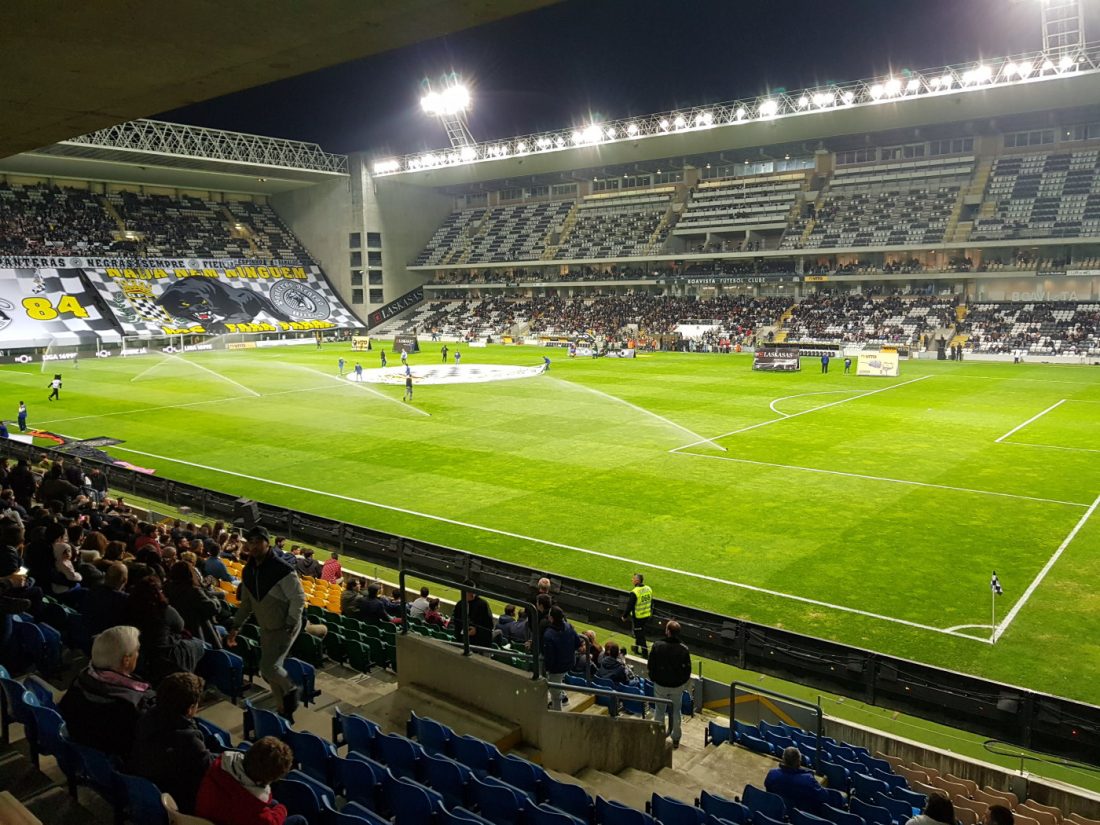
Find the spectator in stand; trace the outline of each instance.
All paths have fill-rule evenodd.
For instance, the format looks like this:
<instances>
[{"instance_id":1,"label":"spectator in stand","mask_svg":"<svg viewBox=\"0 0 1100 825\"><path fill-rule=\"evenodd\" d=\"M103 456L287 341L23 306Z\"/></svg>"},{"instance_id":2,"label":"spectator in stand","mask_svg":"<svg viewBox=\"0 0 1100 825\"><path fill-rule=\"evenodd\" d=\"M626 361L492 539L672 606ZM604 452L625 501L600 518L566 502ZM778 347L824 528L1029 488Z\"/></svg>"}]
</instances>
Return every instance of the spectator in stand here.
<instances>
[{"instance_id":1,"label":"spectator in stand","mask_svg":"<svg viewBox=\"0 0 1100 825\"><path fill-rule=\"evenodd\" d=\"M204 588L199 572L185 561L178 561L169 569L169 578L165 587L166 597L182 618L185 628L193 639L199 639L217 650L222 647L221 637L214 627L222 612L221 602Z\"/></svg>"},{"instance_id":2,"label":"spectator in stand","mask_svg":"<svg viewBox=\"0 0 1100 825\"><path fill-rule=\"evenodd\" d=\"M526 621L517 621L515 617L516 606L508 603L504 608L503 612L497 619L495 636L503 644L521 644L527 640Z\"/></svg>"},{"instance_id":3,"label":"spectator in stand","mask_svg":"<svg viewBox=\"0 0 1100 825\"><path fill-rule=\"evenodd\" d=\"M541 640L541 649L544 671L548 682L561 683L565 676L574 666L576 653L581 644L580 638L566 620L564 612L560 606L555 605L549 611L549 625ZM554 710L561 710L565 696L564 691L551 689L550 696L550 707Z\"/></svg>"},{"instance_id":4,"label":"spectator in stand","mask_svg":"<svg viewBox=\"0 0 1100 825\"><path fill-rule=\"evenodd\" d=\"M273 798L270 785L287 775L294 764L294 757L288 745L276 738L268 736L259 740L245 752L227 751L221 754L207 770L200 784L195 809L195 815L211 820L216 825L307 825L307 820L299 815L289 816L285 807Z\"/></svg>"},{"instance_id":5,"label":"spectator in stand","mask_svg":"<svg viewBox=\"0 0 1100 825\"><path fill-rule=\"evenodd\" d=\"M320 578L323 572L323 565L314 558L315 551L311 548L303 548L300 555L296 560L296 564L299 575Z\"/></svg>"},{"instance_id":6,"label":"spectator in stand","mask_svg":"<svg viewBox=\"0 0 1100 825\"><path fill-rule=\"evenodd\" d=\"M194 720L203 692L203 680L191 673L176 673L166 677L158 687L154 704L137 723L133 747L126 767L130 773L149 779L162 791L171 795L181 812L190 814L194 812L199 785L216 756L206 747L202 732Z\"/></svg>"},{"instance_id":7,"label":"spectator in stand","mask_svg":"<svg viewBox=\"0 0 1100 825\"><path fill-rule=\"evenodd\" d=\"M998 804L990 805L982 820L982 825L1014 825L1015 819L1013 812L1008 807Z\"/></svg>"},{"instance_id":8,"label":"spectator in stand","mask_svg":"<svg viewBox=\"0 0 1100 825\"><path fill-rule=\"evenodd\" d=\"M818 783L812 772L801 767L802 756L797 747L788 747L783 750L780 766L770 770L765 779L765 790L781 796L787 804L788 811L795 809L816 815L820 810L820 806L827 801L827 795L824 788Z\"/></svg>"},{"instance_id":9,"label":"spectator in stand","mask_svg":"<svg viewBox=\"0 0 1100 825\"><path fill-rule=\"evenodd\" d=\"M221 558L221 549L216 544L213 546L206 546L206 559L202 562L201 571L203 575L212 577L216 580L235 585L239 583L237 579L231 575Z\"/></svg>"},{"instance_id":10,"label":"spectator in stand","mask_svg":"<svg viewBox=\"0 0 1100 825\"><path fill-rule=\"evenodd\" d=\"M448 621L439 610L440 600L436 597L431 597L429 601L428 607L425 611L424 616L424 621L428 624L438 626L444 628L448 627Z\"/></svg>"},{"instance_id":11,"label":"spectator in stand","mask_svg":"<svg viewBox=\"0 0 1100 825\"><path fill-rule=\"evenodd\" d=\"M160 580L155 576L147 576L136 582L132 588L127 607L127 621L140 630L142 654L140 672L155 685L167 675L179 671L194 672L204 652L203 640L195 638L186 638L184 621L179 612L170 605L163 591Z\"/></svg>"},{"instance_id":12,"label":"spectator in stand","mask_svg":"<svg viewBox=\"0 0 1100 825\"><path fill-rule=\"evenodd\" d=\"M30 510L37 491L38 483L36 478L30 467L26 458L19 458L9 474L6 484L12 489L16 502L25 509Z\"/></svg>"},{"instance_id":13,"label":"spectator in stand","mask_svg":"<svg viewBox=\"0 0 1100 825\"><path fill-rule=\"evenodd\" d=\"M681 737L681 700L683 691L689 686L691 674L691 660L689 651L680 638L681 626L676 620L666 622L664 638L658 641L652 646L648 659L648 675L654 684L654 696L671 700L671 738L674 750L678 748ZM663 726L665 714L665 705L656 705L653 719Z\"/></svg>"},{"instance_id":14,"label":"spectator in stand","mask_svg":"<svg viewBox=\"0 0 1100 825\"><path fill-rule=\"evenodd\" d=\"M466 582L465 605L456 605L452 625L457 640L462 641L464 637L469 637L470 646L491 647L492 641L493 615L487 602L476 593L474 582Z\"/></svg>"},{"instance_id":15,"label":"spectator in stand","mask_svg":"<svg viewBox=\"0 0 1100 825\"><path fill-rule=\"evenodd\" d=\"M386 608L386 603L379 597L380 585L372 582L368 585L366 595L357 600L356 605L357 615L361 620L377 622L390 622L390 617Z\"/></svg>"},{"instance_id":16,"label":"spectator in stand","mask_svg":"<svg viewBox=\"0 0 1100 825\"><path fill-rule=\"evenodd\" d=\"M82 670L58 704L58 709L65 722L71 739L76 743L90 746L121 758L129 754L133 742L136 725L141 714L150 706L155 695L150 686L134 677L140 649L138 629L130 626L117 626L101 632L93 641L90 664Z\"/></svg>"},{"instance_id":17,"label":"spectator in stand","mask_svg":"<svg viewBox=\"0 0 1100 825\"><path fill-rule=\"evenodd\" d=\"M409 610L409 614L411 618L422 618L427 610L429 603L429 595L430 591L427 586L421 586L418 598L411 603Z\"/></svg>"},{"instance_id":18,"label":"spectator in stand","mask_svg":"<svg viewBox=\"0 0 1100 825\"><path fill-rule=\"evenodd\" d=\"M596 675L601 678L608 679L618 684L632 684L634 678L621 655L620 646L612 640L604 644L603 653L598 660Z\"/></svg>"},{"instance_id":19,"label":"spectator in stand","mask_svg":"<svg viewBox=\"0 0 1100 825\"><path fill-rule=\"evenodd\" d=\"M79 489L64 478L62 465L58 462L54 462L46 472L38 490L38 495L40 502L47 503L54 501L58 501L67 506L79 493Z\"/></svg>"},{"instance_id":20,"label":"spectator in stand","mask_svg":"<svg viewBox=\"0 0 1100 825\"><path fill-rule=\"evenodd\" d=\"M126 618L129 595L125 590L128 578L128 567L120 561L110 563L106 570L103 582L90 588L78 608L86 623L89 635L93 636L111 627L122 624Z\"/></svg>"},{"instance_id":21,"label":"spectator in stand","mask_svg":"<svg viewBox=\"0 0 1100 825\"><path fill-rule=\"evenodd\" d=\"M346 580L344 589L341 593L341 614L346 616L359 617L359 602L362 597L362 593L361 589L362 581L358 577L350 576Z\"/></svg>"},{"instance_id":22,"label":"spectator in stand","mask_svg":"<svg viewBox=\"0 0 1100 825\"><path fill-rule=\"evenodd\" d=\"M955 825L956 819L952 801L945 796L937 794L932 794L928 796L923 813L909 819L904 825Z\"/></svg>"},{"instance_id":23,"label":"spectator in stand","mask_svg":"<svg viewBox=\"0 0 1100 825\"><path fill-rule=\"evenodd\" d=\"M332 583L338 583L343 576L338 554L333 552L328 560L323 564L322 569L321 578L326 581Z\"/></svg>"}]
</instances>

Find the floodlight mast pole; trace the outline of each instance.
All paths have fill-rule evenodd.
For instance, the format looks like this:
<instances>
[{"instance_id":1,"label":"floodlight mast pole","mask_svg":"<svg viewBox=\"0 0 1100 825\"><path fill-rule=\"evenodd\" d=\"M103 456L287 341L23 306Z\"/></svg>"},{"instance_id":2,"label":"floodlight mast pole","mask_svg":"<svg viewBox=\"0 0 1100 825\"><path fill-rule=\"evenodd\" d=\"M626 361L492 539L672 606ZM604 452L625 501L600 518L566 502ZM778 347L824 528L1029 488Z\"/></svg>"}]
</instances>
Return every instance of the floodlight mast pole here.
<instances>
[{"instance_id":1,"label":"floodlight mast pole","mask_svg":"<svg viewBox=\"0 0 1100 825\"><path fill-rule=\"evenodd\" d=\"M466 105L457 106L439 105L426 105L425 101L432 99L439 101L447 100L450 93L459 92L462 97L468 99L468 92L456 74L452 72L442 76L439 81L443 90L439 93L434 92L429 79L425 78L420 82L424 93L422 105L427 113L438 118L446 131L452 149L459 150L477 145L469 128L466 115Z\"/></svg>"},{"instance_id":2,"label":"floodlight mast pole","mask_svg":"<svg viewBox=\"0 0 1100 825\"><path fill-rule=\"evenodd\" d=\"M1084 16L1082 0L1040 0L1043 46L1044 51L1050 54L1062 54L1079 50L1085 42L1084 31Z\"/></svg>"}]
</instances>

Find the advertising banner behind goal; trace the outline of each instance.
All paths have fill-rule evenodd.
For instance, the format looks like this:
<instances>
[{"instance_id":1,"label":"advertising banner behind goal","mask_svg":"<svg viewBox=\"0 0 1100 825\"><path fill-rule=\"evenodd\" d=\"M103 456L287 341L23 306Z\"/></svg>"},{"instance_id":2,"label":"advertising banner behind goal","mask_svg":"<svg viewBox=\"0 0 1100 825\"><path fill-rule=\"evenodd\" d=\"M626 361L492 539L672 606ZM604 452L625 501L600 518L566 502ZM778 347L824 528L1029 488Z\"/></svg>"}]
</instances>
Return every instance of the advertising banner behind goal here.
<instances>
[{"instance_id":1,"label":"advertising banner behind goal","mask_svg":"<svg viewBox=\"0 0 1100 825\"><path fill-rule=\"evenodd\" d=\"M857 375L864 376L872 376L895 377L899 375L900 362L898 350L890 349L883 349L876 353L861 353L858 359Z\"/></svg>"}]
</instances>

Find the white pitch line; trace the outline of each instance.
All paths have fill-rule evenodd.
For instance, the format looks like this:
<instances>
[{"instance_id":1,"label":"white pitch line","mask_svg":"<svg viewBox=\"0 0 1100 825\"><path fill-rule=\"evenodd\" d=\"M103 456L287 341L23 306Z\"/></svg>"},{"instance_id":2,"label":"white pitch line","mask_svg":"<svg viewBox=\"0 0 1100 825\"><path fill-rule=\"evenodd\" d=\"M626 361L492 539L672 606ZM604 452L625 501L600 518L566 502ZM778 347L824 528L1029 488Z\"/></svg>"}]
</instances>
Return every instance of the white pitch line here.
<instances>
[{"instance_id":1,"label":"white pitch line","mask_svg":"<svg viewBox=\"0 0 1100 825\"><path fill-rule=\"evenodd\" d=\"M345 378L331 375L309 367L298 365L301 369L321 375L336 381L345 386L354 386L371 393L387 401L398 404L403 408L414 412L424 416L431 417L431 414L401 400L393 398L367 385L360 381L351 381Z\"/></svg>"},{"instance_id":2,"label":"white pitch line","mask_svg":"<svg viewBox=\"0 0 1100 825\"><path fill-rule=\"evenodd\" d=\"M994 643L1003 635L1043 580L1100 504L1099 494L1066 537L1022 595L995 629L992 638Z\"/></svg>"},{"instance_id":3,"label":"white pitch line","mask_svg":"<svg viewBox=\"0 0 1100 825\"><path fill-rule=\"evenodd\" d=\"M955 632L967 629L992 629L994 625L984 624L961 624L963 625L958 625L945 629L950 632Z\"/></svg>"},{"instance_id":4,"label":"white pitch line","mask_svg":"<svg viewBox=\"0 0 1100 825\"><path fill-rule=\"evenodd\" d=\"M780 402L796 398L828 394L842 394L846 393L857 392L857 390L836 390L832 391L826 391L796 394L774 399L769 405L769 408L778 415L784 417L791 417L792 414L788 414L776 409L775 405Z\"/></svg>"},{"instance_id":5,"label":"white pitch line","mask_svg":"<svg viewBox=\"0 0 1100 825\"><path fill-rule=\"evenodd\" d=\"M711 439L705 439L675 448L670 452L675 452L693 447L703 443L711 443L715 440L746 432L832 407L917 382L933 377L932 375L925 375L920 377L844 399L789 415L785 417L767 420L716 436Z\"/></svg>"},{"instance_id":6,"label":"white pitch line","mask_svg":"<svg viewBox=\"0 0 1100 825\"><path fill-rule=\"evenodd\" d=\"M585 385L551 377L553 381L590 392L622 404L671 426L699 440L695 444L708 443L722 452L726 452L726 448L720 446L709 439L703 438L697 433L667 418L619 397L592 388Z\"/></svg>"},{"instance_id":7,"label":"white pitch line","mask_svg":"<svg viewBox=\"0 0 1100 825\"><path fill-rule=\"evenodd\" d=\"M699 458L719 460L766 467L792 470L913 486L1001 497L1077 507L1088 507L1086 503L1058 500L1024 495L939 484L825 469L783 464L735 457L719 456L690 452L683 452L682 448L673 452L681 455Z\"/></svg>"},{"instance_id":8,"label":"white pitch line","mask_svg":"<svg viewBox=\"0 0 1100 825\"><path fill-rule=\"evenodd\" d=\"M1003 435L996 439L994 443L1000 443L1018 431L1065 403L1067 399L1061 399L1046 409L1022 423Z\"/></svg>"},{"instance_id":9,"label":"white pitch line","mask_svg":"<svg viewBox=\"0 0 1100 825\"><path fill-rule=\"evenodd\" d=\"M1024 442L1003 441L1002 444L1008 445L1068 451L1079 452L1100 453L1100 449L1073 447L1054 445L1039 444Z\"/></svg>"},{"instance_id":10,"label":"white pitch line","mask_svg":"<svg viewBox=\"0 0 1100 825\"><path fill-rule=\"evenodd\" d=\"M404 514L474 530L544 545L629 564L636 568L649 569L755 592L801 603L848 613L988 644L990 641L913 621L883 615L859 609L777 591L757 586L684 570L676 567L667 566L553 541L541 539L513 532L434 515L396 506L329 492L210 466L113 445L110 449L184 465L239 478Z\"/></svg>"}]
</instances>

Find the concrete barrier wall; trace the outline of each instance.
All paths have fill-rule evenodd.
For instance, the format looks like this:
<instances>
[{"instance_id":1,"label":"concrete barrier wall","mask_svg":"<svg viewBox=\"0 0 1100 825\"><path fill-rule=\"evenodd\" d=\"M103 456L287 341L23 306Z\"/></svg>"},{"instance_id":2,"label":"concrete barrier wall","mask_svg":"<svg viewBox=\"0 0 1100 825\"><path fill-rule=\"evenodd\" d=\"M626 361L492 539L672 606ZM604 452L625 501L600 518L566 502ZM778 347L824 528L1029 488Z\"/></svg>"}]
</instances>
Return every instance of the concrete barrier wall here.
<instances>
[{"instance_id":1,"label":"concrete barrier wall","mask_svg":"<svg viewBox=\"0 0 1100 825\"><path fill-rule=\"evenodd\" d=\"M460 649L418 636L397 634L398 681L400 685L415 685L449 697L453 702L520 725L525 742L541 750L544 767L571 773L587 767L615 773L627 767L653 772L671 764L671 750L660 726L653 721L553 711L547 709L548 696L545 681L532 679L529 674L479 655L464 656Z\"/></svg>"}]
</instances>

